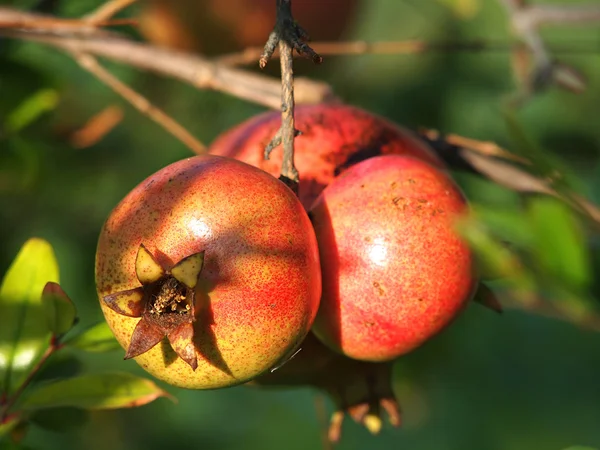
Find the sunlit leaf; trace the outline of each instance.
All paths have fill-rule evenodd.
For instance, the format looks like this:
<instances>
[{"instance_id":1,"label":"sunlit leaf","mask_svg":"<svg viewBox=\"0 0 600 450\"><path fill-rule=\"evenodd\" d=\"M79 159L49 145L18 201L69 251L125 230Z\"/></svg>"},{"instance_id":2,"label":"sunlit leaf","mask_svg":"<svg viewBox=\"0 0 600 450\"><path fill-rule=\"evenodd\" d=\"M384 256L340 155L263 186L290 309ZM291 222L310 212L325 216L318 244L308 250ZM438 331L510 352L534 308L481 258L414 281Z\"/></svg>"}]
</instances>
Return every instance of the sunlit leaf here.
<instances>
[{"instance_id":1,"label":"sunlit leaf","mask_svg":"<svg viewBox=\"0 0 600 450\"><path fill-rule=\"evenodd\" d=\"M42 303L44 307L49 331L55 335L60 336L69 331L74 324L76 316L76 311L75 307L70 299L60 286L59 284L52 282L48 282L44 288L42 295Z\"/></svg>"},{"instance_id":2,"label":"sunlit leaf","mask_svg":"<svg viewBox=\"0 0 600 450\"><path fill-rule=\"evenodd\" d=\"M56 108L58 104L59 98L58 92L52 89L42 89L33 94L21 103L8 117L5 123L5 130L9 133L16 133L20 131L31 124L43 114Z\"/></svg>"},{"instance_id":3,"label":"sunlit leaf","mask_svg":"<svg viewBox=\"0 0 600 450\"><path fill-rule=\"evenodd\" d=\"M30 420L34 425L49 431L63 432L72 430L82 426L89 420L89 413L86 411L78 408L70 407L59 407L39 410L33 413Z\"/></svg>"},{"instance_id":4,"label":"sunlit leaf","mask_svg":"<svg viewBox=\"0 0 600 450\"><path fill-rule=\"evenodd\" d=\"M47 383L39 386L26 394L18 406L23 410L35 410L59 407L74 407L92 410L105 409L113 409L135 407L149 403L160 397L170 397L168 393L161 389L152 381L126 373L109 373L107 374L93 374Z\"/></svg>"},{"instance_id":5,"label":"sunlit leaf","mask_svg":"<svg viewBox=\"0 0 600 450\"><path fill-rule=\"evenodd\" d=\"M484 224L491 234L498 238L512 243L522 248L530 247L533 243L534 239L532 228L522 210L514 207L510 208L492 208L478 204L473 206L474 216Z\"/></svg>"},{"instance_id":6,"label":"sunlit leaf","mask_svg":"<svg viewBox=\"0 0 600 450\"><path fill-rule=\"evenodd\" d=\"M26 242L5 275L0 291L0 391L14 391L19 385L39 356L48 345L50 337L42 304L42 290L48 281L59 282L58 266L50 243L34 237Z\"/></svg>"},{"instance_id":7,"label":"sunlit leaf","mask_svg":"<svg viewBox=\"0 0 600 450\"><path fill-rule=\"evenodd\" d=\"M529 204L529 217L535 232L536 245L534 249L534 255L539 266L548 271L551 276L556 277L575 288L584 288L589 284L592 277L589 250L580 226L571 210L563 202L547 197L538 197L531 200Z\"/></svg>"},{"instance_id":8,"label":"sunlit leaf","mask_svg":"<svg viewBox=\"0 0 600 450\"><path fill-rule=\"evenodd\" d=\"M463 220L457 224L458 230L474 251L481 277L485 279L508 278L513 283L524 290L530 291L534 290L535 284L531 274L526 269L520 259L519 256L492 236L487 228L474 217L470 217Z\"/></svg>"},{"instance_id":9,"label":"sunlit leaf","mask_svg":"<svg viewBox=\"0 0 600 450\"><path fill-rule=\"evenodd\" d=\"M106 322L100 322L80 334L73 337L65 342L65 345L82 350L90 352L106 352L118 349L122 349Z\"/></svg>"}]
</instances>

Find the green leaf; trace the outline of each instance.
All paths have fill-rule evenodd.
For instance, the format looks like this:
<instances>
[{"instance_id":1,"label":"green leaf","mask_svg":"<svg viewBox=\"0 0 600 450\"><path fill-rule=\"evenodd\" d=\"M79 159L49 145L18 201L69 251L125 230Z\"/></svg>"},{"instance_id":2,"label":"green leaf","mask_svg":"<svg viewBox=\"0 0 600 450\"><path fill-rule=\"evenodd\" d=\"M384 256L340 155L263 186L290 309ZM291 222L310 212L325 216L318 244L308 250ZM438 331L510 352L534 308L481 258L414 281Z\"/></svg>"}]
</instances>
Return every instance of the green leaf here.
<instances>
[{"instance_id":1,"label":"green leaf","mask_svg":"<svg viewBox=\"0 0 600 450\"><path fill-rule=\"evenodd\" d=\"M80 334L64 342L65 345L92 353L106 352L114 350L121 349L121 347L106 322L100 322Z\"/></svg>"},{"instance_id":2,"label":"green leaf","mask_svg":"<svg viewBox=\"0 0 600 450\"><path fill-rule=\"evenodd\" d=\"M537 263L551 277L556 277L572 288L581 289L588 286L592 277L589 250L581 228L570 208L563 203L555 199L547 197L535 197L529 203L529 217L534 230L534 235L536 242L534 253Z\"/></svg>"},{"instance_id":3,"label":"green leaf","mask_svg":"<svg viewBox=\"0 0 600 450\"><path fill-rule=\"evenodd\" d=\"M28 411L59 407L73 407L93 410L126 408L140 406L151 402L160 397L171 397L168 393L161 389L153 381L125 373L110 373L108 374L98 374L84 375L77 377L43 384L29 392L18 405L20 409Z\"/></svg>"},{"instance_id":4,"label":"green leaf","mask_svg":"<svg viewBox=\"0 0 600 450\"><path fill-rule=\"evenodd\" d=\"M5 124L5 130L9 133L17 133L31 124L46 112L52 111L58 105L59 97L58 92L52 89L42 89L33 94L21 103L8 117Z\"/></svg>"},{"instance_id":5,"label":"green leaf","mask_svg":"<svg viewBox=\"0 0 600 450\"><path fill-rule=\"evenodd\" d=\"M37 359L49 344L50 334L47 327L45 315L42 306L42 290L48 281L59 282L59 272L53 249L49 243L41 239L33 238L26 242L9 268L0 287L0 391L12 392L18 387Z\"/></svg>"},{"instance_id":6,"label":"green leaf","mask_svg":"<svg viewBox=\"0 0 600 450\"><path fill-rule=\"evenodd\" d=\"M61 336L71 329L75 322L76 314L76 310L71 300L63 290L58 283L48 282L44 288L42 294L42 303L44 307L49 331L57 336Z\"/></svg>"},{"instance_id":7,"label":"green leaf","mask_svg":"<svg viewBox=\"0 0 600 450\"><path fill-rule=\"evenodd\" d=\"M563 450L597 450L596 448L584 446L574 446L570 447Z\"/></svg>"},{"instance_id":8,"label":"green leaf","mask_svg":"<svg viewBox=\"0 0 600 450\"><path fill-rule=\"evenodd\" d=\"M83 426L89 419L89 413L86 411L78 408L68 407L59 407L40 410L33 413L30 419L31 423L43 429L51 431L62 432L70 431L76 428Z\"/></svg>"}]
</instances>

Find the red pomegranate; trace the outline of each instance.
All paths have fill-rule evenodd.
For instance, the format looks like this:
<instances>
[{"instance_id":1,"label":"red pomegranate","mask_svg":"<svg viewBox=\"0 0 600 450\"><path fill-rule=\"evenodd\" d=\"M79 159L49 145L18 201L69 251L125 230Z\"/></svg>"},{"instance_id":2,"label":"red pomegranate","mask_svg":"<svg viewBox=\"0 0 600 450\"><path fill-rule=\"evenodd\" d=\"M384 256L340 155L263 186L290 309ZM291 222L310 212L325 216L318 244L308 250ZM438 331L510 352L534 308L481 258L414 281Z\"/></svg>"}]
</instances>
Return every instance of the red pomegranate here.
<instances>
[{"instance_id":1,"label":"red pomegranate","mask_svg":"<svg viewBox=\"0 0 600 450\"><path fill-rule=\"evenodd\" d=\"M353 165L370 157L387 154L411 155L441 167L442 163L429 147L407 130L393 124L387 120L359 108L342 104L299 105L295 111L296 128L303 133L295 139L295 163L300 175L299 197L303 205L308 209L323 189L337 176ZM264 150L280 127L281 117L279 112L268 112L250 119L219 136L209 148L210 153L235 158L260 168L275 176L279 176L282 158L281 149L274 149L268 162L264 160Z\"/></svg>"},{"instance_id":2,"label":"red pomegranate","mask_svg":"<svg viewBox=\"0 0 600 450\"><path fill-rule=\"evenodd\" d=\"M274 0L146 0L143 4L140 17L140 31L148 40L164 46L200 52L211 55L242 50L247 47L264 45L275 24L276 4ZM313 41L322 40L336 40L352 27L358 8L359 0L295 0L292 5L294 17L298 22L310 35Z\"/></svg>"},{"instance_id":3,"label":"red pomegranate","mask_svg":"<svg viewBox=\"0 0 600 450\"><path fill-rule=\"evenodd\" d=\"M316 239L306 212L294 194L281 182L260 170L235 160L214 156L199 156L174 163L152 175L129 193L112 212L101 231L96 255L96 283L101 306L106 319L119 342L140 365L154 376L176 386L199 389L224 387L246 382L285 360L307 334L317 312L321 290L320 269Z\"/></svg>"},{"instance_id":4,"label":"red pomegranate","mask_svg":"<svg viewBox=\"0 0 600 450\"><path fill-rule=\"evenodd\" d=\"M458 188L446 173L424 161L408 156L388 155L369 159L353 166L323 190L310 212L319 245L323 282L321 305L313 330L322 341L332 348L352 358L368 361L384 361L393 359L416 348L447 326L472 296L475 284L471 253L452 227L456 218L465 212L467 205Z\"/></svg>"}]
</instances>

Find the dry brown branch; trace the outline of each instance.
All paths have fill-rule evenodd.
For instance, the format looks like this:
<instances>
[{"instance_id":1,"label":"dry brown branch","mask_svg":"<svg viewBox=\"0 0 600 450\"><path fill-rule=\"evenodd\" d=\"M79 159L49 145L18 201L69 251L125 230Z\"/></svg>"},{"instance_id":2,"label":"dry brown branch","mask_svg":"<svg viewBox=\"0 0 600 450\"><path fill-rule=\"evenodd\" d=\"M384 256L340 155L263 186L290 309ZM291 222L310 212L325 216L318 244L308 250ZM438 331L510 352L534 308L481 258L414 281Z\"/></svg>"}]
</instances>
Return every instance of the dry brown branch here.
<instances>
[{"instance_id":1,"label":"dry brown branch","mask_svg":"<svg viewBox=\"0 0 600 450\"><path fill-rule=\"evenodd\" d=\"M203 154L207 148L193 136L182 126L160 109L153 105L144 97L122 82L99 64L97 60L92 56L87 54L75 53L74 57L79 64L85 69L91 73L130 103L139 111L153 120L192 150L195 154Z\"/></svg>"},{"instance_id":2,"label":"dry brown branch","mask_svg":"<svg viewBox=\"0 0 600 450\"><path fill-rule=\"evenodd\" d=\"M264 68L273 54L277 46L279 47L282 84L281 95L281 126L265 149L263 158L268 159L272 150L280 144L283 148L283 156L280 179L298 194L299 175L294 163L294 141L297 134L294 117L295 103L293 61L293 55L294 51L303 56L311 59L319 65L322 61L321 56L305 43L309 39L307 34L294 19L292 13L292 0L276 0L276 24L267 41L259 58L259 68Z\"/></svg>"},{"instance_id":3,"label":"dry brown branch","mask_svg":"<svg viewBox=\"0 0 600 450\"><path fill-rule=\"evenodd\" d=\"M443 136L444 141L453 146L466 148L477 152L480 154L515 161L524 164L530 164L530 162L524 158L509 151L490 141L482 141L453 134L448 134ZM421 129L418 133L433 141L440 139L441 137L440 133L436 130L430 129Z\"/></svg>"},{"instance_id":4,"label":"dry brown branch","mask_svg":"<svg viewBox=\"0 0 600 450\"><path fill-rule=\"evenodd\" d=\"M84 20L96 24L108 20L116 15L117 13L135 3L138 0L109 0L94 11L84 17Z\"/></svg>"},{"instance_id":5,"label":"dry brown branch","mask_svg":"<svg viewBox=\"0 0 600 450\"><path fill-rule=\"evenodd\" d=\"M61 31L66 32L75 32L80 35L91 32L97 27L126 26L138 24L135 19L109 19L93 22L93 24L80 19L41 18L31 19L24 18L15 20L0 20L0 29L9 29L32 30L39 32L45 31L57 33Z\"/></svg>"},{"instance_id":6,"label":"dry brown branch","mask_svg":"<svg viewBox=\"0 0 600 450\"><path fill-rule=\"evenodd\" d=\"M311 46L319 55L330 56L361 55L408 55L439 52L443 53L452 52L511 52L519 48L522 44L508 41L501 41L479 40L459 42L431 42L419 40L407 40L403 41L388 41L372 42L360 41L338 42L311 42ZM255 63L262 53L262 49L258 47L250 47L240 52L227 54L214 59L220 63L227 65L247 65ZM598 50L593 46L583 46L581 42L563 43L559 46L555 45L550 48L555 53L563 53L572 54L576 53L595 54ZM279 53L275 52L274 57L279 57Z\"/></svg>"},{"instance_id":7,"label":"dry brown branch","mask_svg":"<svg viewBox=\"0 0 600 450\"><path fill-rule=\"evenodd\" d=\"M452 166L457 159L462 162L466 162L468 167L488 179L498 184L514 191L528 193L536 193L554 196L561 199L588 216L597 223L600 223L600 208L586 199L573 193L567 197L553 189L549 182L532 175L518 167L502 160L514 161L524 164L532 164L527 160L514 154L492 142L477 140L456 135L441 136L437 130L421 129L418 133L428 141L439 154L444 159ZM453 158L448 157L448 148L455 154Z\"/></svg>"},{"instance_id":8,"label":"dry brown branch","mask_svg":"<svg viewBox=\"0 0 600 450\"><path fill-rule=\"evenodd\" d=\"M74 33L56 33L51 30L37 30L33 32L21 30L0 30L0 35L16 39L31 41L50 46L69 52L91 54L129 65L134 67L177 79L200 89L210 89L223 92L273 109L279 109L281 105L280 95L281 87L279 81L270 77L224 66L192 54L170 50L128 40L114 33L92 28L85 36ZM295 82L295 99L297 104L314 103L330 100L334 98L331 88L326 83L314 81L304 78L297 78ZM27 13L8 8L0 8L0 21L34 20L44 16Z\"/></svg>"}]
</instances>

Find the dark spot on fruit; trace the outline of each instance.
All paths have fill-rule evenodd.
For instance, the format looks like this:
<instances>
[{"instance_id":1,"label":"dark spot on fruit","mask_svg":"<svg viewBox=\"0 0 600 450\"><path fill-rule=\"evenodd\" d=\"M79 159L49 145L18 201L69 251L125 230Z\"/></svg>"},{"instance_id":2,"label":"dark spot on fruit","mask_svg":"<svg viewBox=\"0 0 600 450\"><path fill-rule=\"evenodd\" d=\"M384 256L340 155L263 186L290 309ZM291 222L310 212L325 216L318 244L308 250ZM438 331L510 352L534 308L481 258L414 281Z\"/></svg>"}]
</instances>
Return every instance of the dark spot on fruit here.
<instances>
[{"instance_id":1,"label":"dark spot on fruit","mask_svg":"<svg viewBox=\"0 0 600 450\"><path fill-rule=\"evenodd\" d=\"M373 281L373 286L377 291L380 296L382 296L386 293L385 292L381 286L379 282L375 281L374 283Z\"/></svg>"},{"instance_id":2,"label":"dark spot on fruit","mask_svg":"<svg viewBox=\"0 0 600 450\"><path fill-rule=\"evenodd\" d=\"M365 184L361 184L360 188L361 186L361 188L365 188Z\"/></svg>"},{"instance_id":3,"label":"dark spot on fruit","mask_svg":"<svg viewBox=\"0 0 600 450\"><path fill-rule=\"evenodd\" d=\"M370 321L366 322L365 321L365 326L369 328L374 326L375 324L374 322Z\"/></svg>"},{"instance_id":4,"label":"dark spot on fruit","mask_svg":"<svg viewBox=\"0 0 600 450\"><path fill-rule=\"evenodd\" d=\"M425 199L418 199L418 202L421 203L427 203L429 202Z\"/></svg>"},{"instance_id":5,"label":"dark spot on fruit","mask_svg":"<svg viewBox=\"0 0 600 450\"><path fill-rule=\"evenodd\" d=\"M364 238L364 241L367 242L371 242L371 238L368 236Z\"/></svg>"},{"instance_id":6,"label":"dark spot on fruit","mask_svg":"<svg viewBox=\"0 0 600 450\"><path fill-rule=\"evenodd\" d=\"M391 188L392 189L396 189L394 188L398 185L397 184L396 182L392 182L390 186Z\"/></svg>"},{"instance_id":7,"label":"dark spot on fruit","mask_svg":"<svg viewBox=\"0 0 600 450\"><path fill-rule=\"evenodd\" d=\"M416 184L416 181L413 179L408 179L408 183L411 184Z\"/></svg>"}]
</instances>

